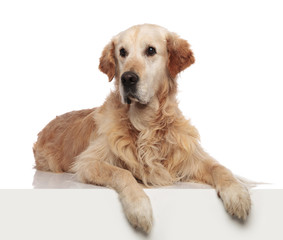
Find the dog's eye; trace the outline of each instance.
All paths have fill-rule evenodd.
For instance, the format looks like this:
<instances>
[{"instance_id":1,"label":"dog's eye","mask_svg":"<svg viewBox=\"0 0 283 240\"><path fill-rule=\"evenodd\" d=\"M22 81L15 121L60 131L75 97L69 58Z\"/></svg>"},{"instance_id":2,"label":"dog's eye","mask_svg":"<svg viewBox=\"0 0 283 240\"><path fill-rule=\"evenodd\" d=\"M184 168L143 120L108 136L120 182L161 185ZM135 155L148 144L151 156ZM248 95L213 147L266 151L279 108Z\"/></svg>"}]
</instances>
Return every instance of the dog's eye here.
<instances>
[{"instance_id":1,"label":"dog's eye","mask_svg":"<svg viewBox=\"0 0 283 240\"><path fill-rule=\"evenodd\" d=\"M121 48L120 51L120 56L122 57L126 57L127 55L127 51L123 48Z\"/></svg>"},{"instance_id":2,"label":"dog's eye","mask_svg":"<svg viewBox=\"0 0 283 240\"><path fill-rule=\"evenodd\" d=\"M146 50L146 55L149 56L154 56L156 53L156 49L153 47L148 47Z\"/></svg>"}]
</instances>

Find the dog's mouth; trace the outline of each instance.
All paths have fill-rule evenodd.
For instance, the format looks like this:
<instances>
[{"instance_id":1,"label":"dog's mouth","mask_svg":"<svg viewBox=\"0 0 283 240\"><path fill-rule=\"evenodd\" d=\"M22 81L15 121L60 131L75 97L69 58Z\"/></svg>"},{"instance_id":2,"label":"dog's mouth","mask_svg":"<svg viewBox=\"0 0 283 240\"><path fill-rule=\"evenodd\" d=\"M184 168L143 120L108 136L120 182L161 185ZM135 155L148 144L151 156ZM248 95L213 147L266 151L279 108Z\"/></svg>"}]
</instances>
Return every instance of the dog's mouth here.
<instances>
[{"instance_id":1,"label":"dog's mouth","mask_svg":"<svg viewBox=\"0 0 283 240\"><path fill-rule=\"evenodd\" d=\"M137 94L134 94L130 92L126 93L128 94L124 94L124 102L130 105L133 102L139 103L145 105L148 103L146 102L141 99L140 98Z\"/></svg>"},{"instance_id":2,"label":"dog's mouth","mask_svg":"<svg viewBox=\"0 0 283 240\"><path fill-rule=\"evenodd\" d=\"M135 95L131 93L129 93L125 95L124 98L124 102L130 105L132 102L140 102L139 98Z\"/></svg>"}]
</instances>

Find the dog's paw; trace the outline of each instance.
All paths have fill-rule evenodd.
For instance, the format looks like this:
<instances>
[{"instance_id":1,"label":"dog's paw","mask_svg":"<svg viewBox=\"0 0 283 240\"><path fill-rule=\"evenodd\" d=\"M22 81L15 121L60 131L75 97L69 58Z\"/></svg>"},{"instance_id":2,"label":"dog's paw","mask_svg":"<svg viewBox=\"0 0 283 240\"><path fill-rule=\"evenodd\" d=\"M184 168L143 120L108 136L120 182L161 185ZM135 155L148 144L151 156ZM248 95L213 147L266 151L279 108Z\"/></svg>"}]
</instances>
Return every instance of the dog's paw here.
<instances>
[{"instance_id":1,"label":"dog's paw","mask_svg":"<svg viewBox=\"0 0 283 240\"><path fill-rule=\"evenodd\" d=\"M249 214L251 207L251 200L250 195L248 190L243 184L239 183L234 183L228 187L219 191L218 196L222 199L224 206L226 210L230 215L235 216L240 219L242 220L246 220L246 219Z\"/></svg>"},{"instance_id":2,"label":"dog's paw","mask_svg":"<svg viewBox=\"0 0 283 240\"><path fill-rule=\"evenodd\" d=\"M153 222L152 211L152 209L150 201L147 195L141 190L142 191L138 191L134 190L136 191L124 191L120 195L120 199L126 216L128 220L133 227L146 233L149 233L151 230Z\"/></svg>"}]
</instances>

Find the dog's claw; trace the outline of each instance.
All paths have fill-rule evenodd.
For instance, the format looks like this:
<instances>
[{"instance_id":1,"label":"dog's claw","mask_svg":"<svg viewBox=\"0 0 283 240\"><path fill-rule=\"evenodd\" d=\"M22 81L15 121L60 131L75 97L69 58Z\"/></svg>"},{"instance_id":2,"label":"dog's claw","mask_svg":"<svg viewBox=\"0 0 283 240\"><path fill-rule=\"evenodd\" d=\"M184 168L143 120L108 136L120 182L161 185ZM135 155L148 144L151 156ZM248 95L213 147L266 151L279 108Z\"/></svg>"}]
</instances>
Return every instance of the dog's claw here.
<instances>
[{"instance_id":1,"label":"dog's claw","mask_svg":"<svg viewBox=\"0 0 283 240\"><path fill-rule=\"evenodd\" d=\"M234 184L229 187L224 189L224 190L219 191L219 195L223 202L224 206L226 210L231 216L235 216L240 219L242 220L246 220L246 219L249 214L251 207L251 202L250 195L247 188L244 185L240 184Z\"/></svg>"},{"instance_id":2,"label":"dog's claw","mask_svg":"<svg viewBox=\"0 0 283 240\"><path fill-rule=\"evenodd\" d=\"M134 192L129 193L128 191L125 191L120 194L120 199L126 216L130 224L135 228L144 232L148 234L151 230L153 222L152 211L152 209L150 201L148 197L143 191L138 193Z\"/></svg>"}]
</instances>

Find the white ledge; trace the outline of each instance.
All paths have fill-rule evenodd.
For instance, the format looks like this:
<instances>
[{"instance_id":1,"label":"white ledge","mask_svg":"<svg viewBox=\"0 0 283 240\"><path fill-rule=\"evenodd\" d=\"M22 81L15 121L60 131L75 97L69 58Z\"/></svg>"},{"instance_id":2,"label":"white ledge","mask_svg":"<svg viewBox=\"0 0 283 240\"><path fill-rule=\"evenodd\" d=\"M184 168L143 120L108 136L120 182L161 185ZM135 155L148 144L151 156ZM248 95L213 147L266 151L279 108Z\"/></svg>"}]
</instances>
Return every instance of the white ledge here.
<instances>
[{"instance_id":1,"label":"white ledge","mask_svg":"<svg viewBox=\"0 0 283 240\"><path fill-rule=\"evenodd\" d=\"M221 201L213 189L205 185L188 183L175 185L171 187L164 188L144 189L151 200L154 216L154 225L151 233L147 236L134 230L128 223L124 215L116 193L111 189L78 183L73 178L71 174L62 174L46 173L37 171L34 178L34 187L42 189L0 190L0 224L1 228L0 239L41 239L81 239L85 240L92 239L159 239L163 240L170 239L216 239L259 240L263 239L282 240L283 236L282 228L283 198L283 189L272 185L264 185L250 190L253 204L251 213L248 220L244 223L230 217L225 211Z\"/></svg>"}]
</instances>

